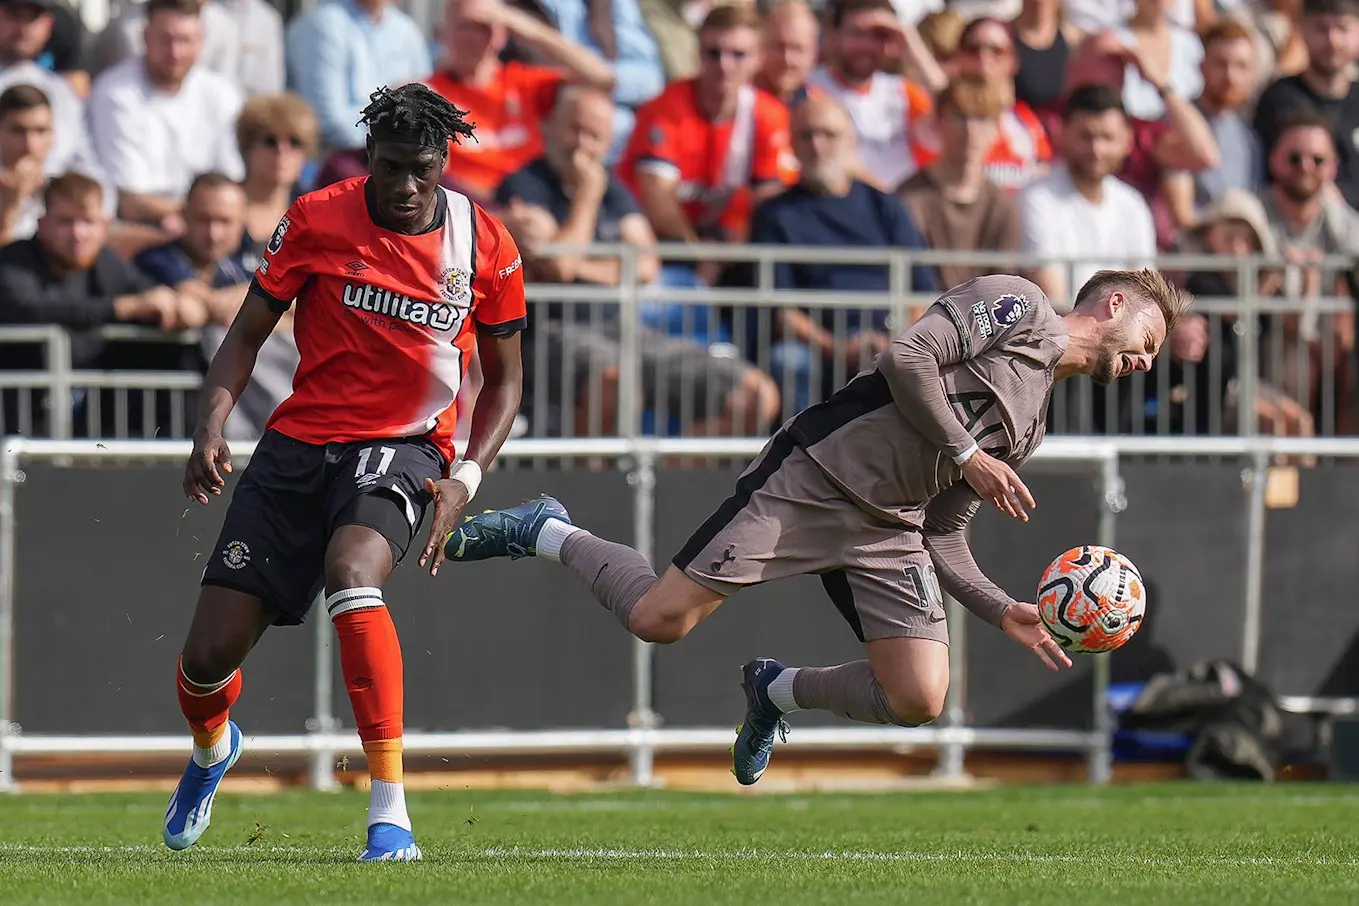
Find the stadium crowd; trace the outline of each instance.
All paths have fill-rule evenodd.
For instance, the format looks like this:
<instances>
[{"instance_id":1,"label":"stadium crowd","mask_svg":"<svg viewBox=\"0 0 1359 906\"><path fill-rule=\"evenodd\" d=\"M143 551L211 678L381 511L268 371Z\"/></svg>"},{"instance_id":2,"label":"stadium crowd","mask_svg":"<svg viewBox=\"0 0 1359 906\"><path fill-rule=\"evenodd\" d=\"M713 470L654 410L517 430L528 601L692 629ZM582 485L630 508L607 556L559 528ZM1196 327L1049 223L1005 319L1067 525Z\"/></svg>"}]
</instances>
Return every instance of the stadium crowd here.
<instances>
[{"instance_id":1,"label":"stadium crowd","mask_svg":"<svg viewBox=\"0 0 1359 906\"><path fill-rule=\"evenodd\" d=\"M0 324L56 324L73 329L75 369L202 370L240 304L264 243L296 194L366 172L360 112L373 88L421 79L469 113L477 141L452 145L444 182L498 213L519 243L530 282L602 288L597 305L536 305L526 339L526 407L542 433L611 433L616 425L620 343L615 289L622 279L687 291L756 285L760 267L711 260L661 261L650 248L656 241L1011 252L1045 263L1025 271L1060 308L1092 272L1176 251L1277 257L1281 266L1258 276L1258 292L1302 301L1293 314L1260 319L1262 386L1256 406L1263 430L1296 435L1351 428L1354 326L1350 311L1323 317L1307 300L1353 294L1350 269L1319 266L1324 257L1359 255L1359 0L840 0L713 3L709 0L447 0L432 34L389 0L324 0L287 20L265 0L147 0L125 4L103 30L89 36L66 0L0 0ZM643 311L642 390L650 428L700 434L761 434L781 416L820 398L884 347L891 327L886 309L738 309L648 302ZM1174 331L1163 373L1094 421L1096 430L1232 431L1239 324L1195 315ZM287 318L269 342L231 431L253 437L288 389L297 354ZM889 292L888 267L799 260L772 267L775 288L836 293ZM202 331L198 349L166 342L109 342L99 328L117 323ZM912 268L911 288L928 293L1004 267L950 263ZM1174 275L1202 298L1236 296L1237 267L1225 259L1220 270ZM631 276L617 258L542 253L544 244L628 243L638 250ZM42 367L15 346L2 346L7 370ZM6 424L14 431L14 396L6 395Z\"/></svg>"}]
</instances>

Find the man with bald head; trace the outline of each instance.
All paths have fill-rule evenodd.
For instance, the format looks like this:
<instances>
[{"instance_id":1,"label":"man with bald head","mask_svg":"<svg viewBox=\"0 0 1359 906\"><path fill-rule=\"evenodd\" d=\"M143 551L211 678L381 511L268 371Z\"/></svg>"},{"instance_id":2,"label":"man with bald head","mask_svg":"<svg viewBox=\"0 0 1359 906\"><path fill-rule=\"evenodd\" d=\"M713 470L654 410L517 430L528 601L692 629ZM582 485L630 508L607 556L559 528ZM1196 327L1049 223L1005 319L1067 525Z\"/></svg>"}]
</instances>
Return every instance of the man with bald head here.
<instances>
[{"instance_id":1,"label":"man with bald head","mask_svg":"<svg viewBox=\"0 0 1359 906\"><path fill-rule=\"evenodd\" d=\"M841 104L822 93L813 93L793 112L791 142L801 168L799 184L759 207L753 217L750 240L754 244L922 249L928 246L899 200L857 179L859 161L854 126ZM786 308L779 310L778 339L771 360L777 381L785 377L794 389L797 410L832 392L887 347L886 307L865 318L860 310L821 309L815 312ZM775 281L777 289L887 293L890 285L887 266L826 264L807 259L775 264ZM912 290L932 293L938 288L933 268L917 266L912 269ZM754 329L747 336L760 336Z\"/></svg>"},{"instance_id":2,"label":"man with bald head","mask_svg":"<svg viewBox=\"0 0 1359 906\"><path fill-rule=\"evenodd\" d=\"M817 61L820 36L820 27L815 15L804 0L778 0L765 11L765 22L762 67L755 80L755 85L791 107L805 99L807 94L807 81Z\"/></svg>"},{"instance_id":3,"label":"man with bald head","mask_svg":"<svg viewBox=\"0 0 1359 906\"><path fill-rule=\"evenodd\" d=\"M592 243L627 244L638 249L636 279L645 284L656 279L661 263L651 250L657 239L631 192L603 166L613 140L614 104L602 90L566 85L544 126L544 154L502 182L495 198L505 209L503 219L520 248L527 278L546 283L618 286L622 274L617 256L595 258L577 254L538 255L542 244L584 246ZM642 328L643 398L645 406L678 415L686 400L695 407L695 433L738 434L755 431L777 415L777 391L768 376L737 360L712 355L706 345ZM536 307L529 344L545 344L545 357L526 351L524 359L532 377L533 366L545 360L548 366L535 380L559 380L565 361L574 370L571 390L551 392L548 407L555 410L562 399L568 400L559 414L565 434L615 434L620 332L617 318L616 291L607 290L596 305ZM539 401L530 393L529 406Z\"/></svg>"}]
</instances>

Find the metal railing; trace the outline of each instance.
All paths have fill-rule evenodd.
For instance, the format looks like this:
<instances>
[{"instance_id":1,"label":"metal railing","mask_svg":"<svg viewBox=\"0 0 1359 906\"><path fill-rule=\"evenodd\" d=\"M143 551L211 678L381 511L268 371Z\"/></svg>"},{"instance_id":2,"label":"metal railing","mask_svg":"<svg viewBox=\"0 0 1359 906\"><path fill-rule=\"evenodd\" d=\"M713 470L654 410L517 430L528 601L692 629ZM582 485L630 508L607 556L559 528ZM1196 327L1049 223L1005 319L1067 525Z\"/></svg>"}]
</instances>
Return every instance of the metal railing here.
<instances>
[{"instance_id":1,"label":"metal railing","mask_svg":"<svg viewBox=\"0 0 1359 906\"><path fill-rule=\"evenodd\" d=\"M1094 472L1100 493L1096 543L1114 546L1117 515L1126 505L1119 457L1157 455L1241 458L1250 476L1242 566L1245 572L1244 617L1241 628L1239 661L1249 673L1258 668L1261 639L1266 508L1264 490L1271 459L1276 456L1359 457L1359 439L1215 438L1050 438L1039 449L1034 462ZM0 790L14 786L14 755L65 755L99 753L182 754L189 746L184 736L26 735L15 722L15 620L18 570L16 488L24 479L24 463L179 462L189 452L187 443L166 441L46 441L10 437L0 455ZM939 776L956 779L965 772L965 752L976 747L1065 749L1085 752L1090 781L1101 784L1110 780L1113 717L1105 701L1109 681L1108 656L1094 656L1091 684L1092 730L1006 729L967 726L964 683L951 683L941 726L910 728L802 728L789 739L793 748L895 748L915 745L939 748ZM544 732L413 733L404 738L407 752L547 754L574 751L628 754L635 783L651 784L656 752L721 750L731 744L728 728L661 729L651 683L653 646L635 640L631 670L632 708L626 727ZM750 459L764 446L761 439L615 439L511 440L502 451L501 460L604 458L625 461L633 500L633 545L654 562L656 464L663 458L679 456ZM312 733L261 737L255 741L272 752L308 753L313 787L332 786L335 755L361 751L356 735L334 732L329 621L317 620ZM957 603L949 601L950 669L961 680L969 625ZM1284 703L1293 710L1310 710L1308 697L1289 697ZM236 455L247 458L254 445L244 445Z\"/></svg>"},{"instance_id":2,"label":"metal railing","mask_svg":"<svg viewBox=\"0 0 1359 906\"><path fill-rule=\"evenodd\" d=\"M103 753L160 755L184 753L188 744L183 736L28 735L16 724L15 635L19 519L15 492L26 463L74 464L181 461L188 451L187 443L168 441L61 441L8 438L0 457L0 790L15 786L13 761L15 754L52 756ZM407 753L546 754L577 751L628 754L635 783L652 784L655 753L665 751L720 751L731 744L730 728L667 729L659 726L651 681L653 645L634 640L631 676L632 704L626 727L540 732L489 732L411 733L403 738ZM1108 681L1106 658L1095 658L1090 702L1094 715L1093 731L966 727L962 683L951 684L944 725L914 728L806 728L789 738L794 748L893 748L915 745L937 746L941 749L940 773L947 778L962 775L966 750L977 747L1075 750L1086 753L1092 781L1109 780L1112 721L1102 703ZM654 562L655 466L663 457L688 456L750 459L764 446L760 439L579 439L509 441L500 455L501 460L599 458L627 461L633 508L633 546ZM306 723L315 730L306 734L256 737L255 744L272 752L309 754L311 784L319 789L333 785L335 756L362 751L356 734L335 732L329 621L316 620L313 715ZM1037 460L1096 472L1102 491L1098 543L1113 544L1114 513L1121 495L1116 446L1101 440L1053 440L1041 447ZM961 670L967 624L955 602L949 602L954 668ZM238 450L237 458L249 457L253 443Z\"/></svg>"},{"instance_id":3,"label":"metal railing","mask_svg":"<svg viewBox=\"0 0 1359 906\"><path fill-rule=\"evenodd\" d=\"M685 287L636 281L640 251L627 245L549 246L541 254L581 253L619 258L622 278L617 286L528 284L532 325L525 339L527 433L534 437L751 435L825 396L870 362L872 349L849 343L861 324L897 328L936 297L912 287L912 268L917 265L969 266L979 272L1026 272L1041 262L1018 253L661 244L656 251L669 263L699 260L744 263L753 286ZM1354 310L1351 300L1331 292L1310 298L1258 295L1262 274L1291 267L1280 261L1177 255L1158 258L1155 265L1169 272L1230 272L1236 295L1198 298L1196 309L1208 318L1208 351L1193 367L1177 367L1166 349L1155 369L1102 388L1083 378L1062 383L1054 390L1049 432L1055 434L1209 435L1271 433L1326 436L1349 433L1354 425L1354 371L1351 354L1331 341ZM0 355L22 343L43 349L43 369L0 372L0 433L46 436L183 437L190 431L197 374L184 371L95 371L71 367L71 336L58 328L0 328ZM777 265L810 263L886 268L887 292L829 293L775 288ZM840 355L822 355L781 335L781 311L792 308L814 314ZM763 403L756 390L732 393L736 361L754 367L777 398L777 412L755 412ZM147 341L197 343L194 332L173 335L119 326L102 332L110 344ZM1319 264L1330 274L1345 273L1350 260L1335 257ZM1070 276L1081 262L1063 261Z\"/></svg>"}]
</instances>

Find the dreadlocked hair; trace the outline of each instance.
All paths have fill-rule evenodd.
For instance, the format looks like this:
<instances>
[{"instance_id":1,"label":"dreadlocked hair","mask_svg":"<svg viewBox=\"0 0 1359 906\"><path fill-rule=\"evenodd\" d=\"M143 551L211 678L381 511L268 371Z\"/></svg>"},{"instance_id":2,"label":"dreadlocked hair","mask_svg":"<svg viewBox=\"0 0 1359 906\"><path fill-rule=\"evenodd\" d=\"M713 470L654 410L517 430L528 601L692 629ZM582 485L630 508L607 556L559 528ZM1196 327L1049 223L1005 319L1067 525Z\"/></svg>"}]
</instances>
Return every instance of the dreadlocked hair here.
<instances>
[{"instance_id":1,"label":"dreadlocked hair","mask_svg":"<svg viewBox=\"0 0 1359 906\"><path fill-rule=\"evenodd\" d=\"M381 87L370 94L370 102L361 112L359 124L366 124L374 140L414 144L444 149L449 141L458 142L463 138L474 137L474 124L463 119L469 112L458 108L436 92L421 83L408 83L394 89Z\"/></svg>"}]
</instances>

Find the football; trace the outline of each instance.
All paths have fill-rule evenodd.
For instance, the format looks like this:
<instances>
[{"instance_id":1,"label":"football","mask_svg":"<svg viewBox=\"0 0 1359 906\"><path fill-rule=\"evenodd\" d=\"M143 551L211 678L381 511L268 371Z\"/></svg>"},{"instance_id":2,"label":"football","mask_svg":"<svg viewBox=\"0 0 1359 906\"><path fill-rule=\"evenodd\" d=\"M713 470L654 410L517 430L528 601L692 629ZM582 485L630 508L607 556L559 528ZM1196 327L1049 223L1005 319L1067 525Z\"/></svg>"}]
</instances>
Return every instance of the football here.
<instances>
[{"instance_id":1,"label":"football","mask_svg":"<svg viewBox=\"0 0 1359 906\"><path fill-rule=\"evenodd\" d=\"M1037 601L1041 616L1048 631L1066 651L1076 653L1101 653L1117 649L1134 636L1143 623L1146 599L1145 585L1137 568L1123 555L1107 547L1088 545L1066 551L1054 560L1043 574L1039 587Z\"/></svg>"}]
</instances>

